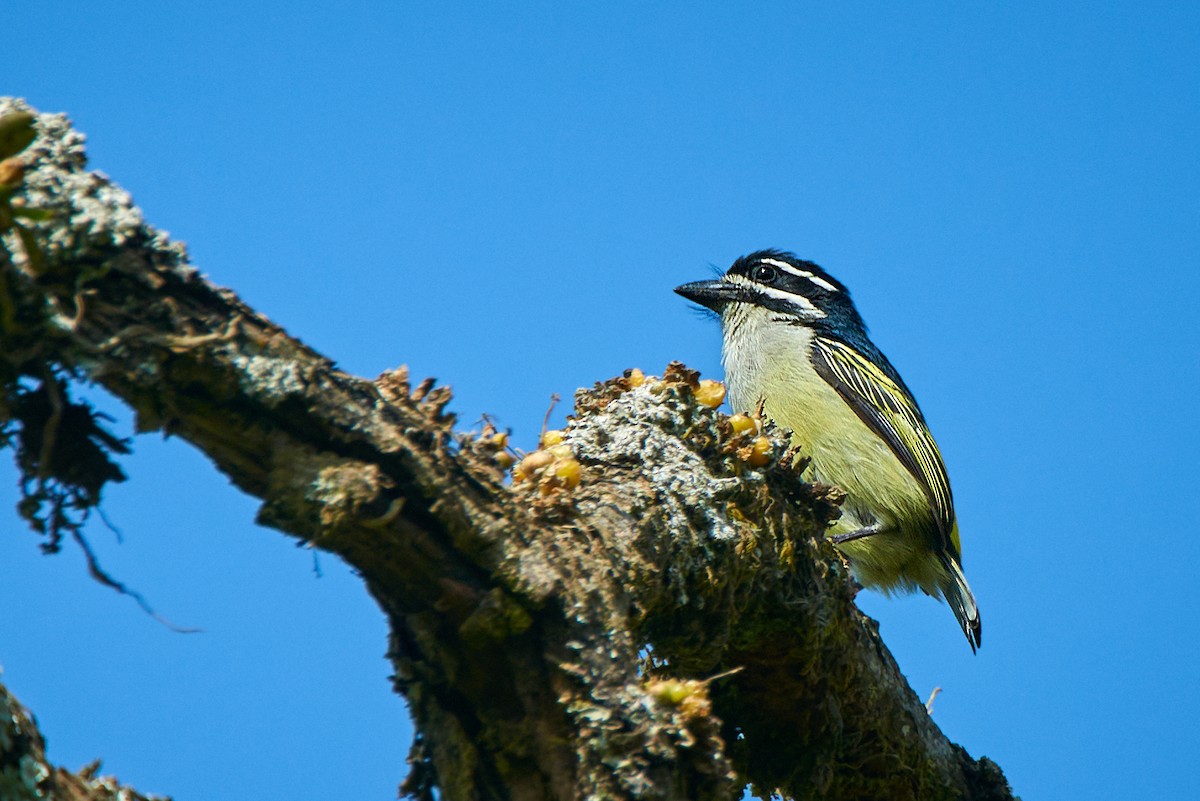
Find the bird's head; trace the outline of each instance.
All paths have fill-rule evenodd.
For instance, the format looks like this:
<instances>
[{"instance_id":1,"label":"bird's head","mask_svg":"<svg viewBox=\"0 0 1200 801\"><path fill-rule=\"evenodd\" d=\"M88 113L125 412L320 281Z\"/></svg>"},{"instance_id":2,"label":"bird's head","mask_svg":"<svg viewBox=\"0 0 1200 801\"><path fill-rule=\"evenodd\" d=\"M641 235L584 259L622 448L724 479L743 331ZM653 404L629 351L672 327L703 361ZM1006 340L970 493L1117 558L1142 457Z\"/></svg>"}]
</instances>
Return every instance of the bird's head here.
<instances>
[{"instance_id":1,"label":"bird's head","mask_svg":"<svg viewBox=\"0 0 1200 801\"><path fill-rule=\"evenodd\" d=\"M834 329L843 331L857 329L866 332L845 286L815 263L801 259L790 253L773 250L762 250L740 258L719 278L688 283L674 289L678 294L724 317L739 304L765 309L774 313L772 319L782 323Z\"/></svg>"}]
</instances>

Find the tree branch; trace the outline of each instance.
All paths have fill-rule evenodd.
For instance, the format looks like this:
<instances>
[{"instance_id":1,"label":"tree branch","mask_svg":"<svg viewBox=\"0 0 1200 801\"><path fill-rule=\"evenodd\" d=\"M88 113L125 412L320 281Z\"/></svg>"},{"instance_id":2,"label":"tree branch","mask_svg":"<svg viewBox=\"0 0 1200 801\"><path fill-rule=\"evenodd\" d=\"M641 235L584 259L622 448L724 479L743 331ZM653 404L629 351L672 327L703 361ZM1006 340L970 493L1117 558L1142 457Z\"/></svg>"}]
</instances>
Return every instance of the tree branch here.
<instances>
[{"instance_id":1,"label":"tree branch","mask_svg":"<svg viewBox=\"0 0 1200 801\"><path fill-rule=\"evenodd\" d=\"M147 797L121 785L114 778L99 776L100 762L96 762L75 773L48 764L45 755L45 742L32 716L0 683L0 797L6 801L159 801L158 797Z\"/></svg>"},{"instance_id":2,"label":"tree branch","mask_svg":"<svg viewBox=\"0 0 1200 801\"><path fill-rule=\"evenodd\" d=\"M192 442L243 490L262 500L258 521L341 557L358 571L391 623L396 686L409 700L419 730L406 791L418 798L477 799L730 799L745 785L795 798L1010 798L1006 782L993 762L973 759L941 735L878 638L876 626L853 605L854 586L841 559L821 536L841 497L836 489L805 484L784 456L785 437L768 431L769 465L755 468L749 453L757 432L736 432L725 417L696 399L696 374L672 364L660 379L629 375L580 392L563 440L523 459L511 487L504 482L503 437L455 433L446 387L410 386L403 367L371 381L351 376L188 266L182 248L147 226L125 192L85 167L81 141L61 116L41 115L18 196L47 218L23 222L32 236L5 235L0 288L4 372L9 398L36 391L28 377L47 369L100 383L136 410L138 431L163 430ZM61 427L39 464L63 481L55 453L65 434ZM13 401L0 411L21 424ZM0 115L22 107L0 100Z\"/></svg>"}]
</instances>

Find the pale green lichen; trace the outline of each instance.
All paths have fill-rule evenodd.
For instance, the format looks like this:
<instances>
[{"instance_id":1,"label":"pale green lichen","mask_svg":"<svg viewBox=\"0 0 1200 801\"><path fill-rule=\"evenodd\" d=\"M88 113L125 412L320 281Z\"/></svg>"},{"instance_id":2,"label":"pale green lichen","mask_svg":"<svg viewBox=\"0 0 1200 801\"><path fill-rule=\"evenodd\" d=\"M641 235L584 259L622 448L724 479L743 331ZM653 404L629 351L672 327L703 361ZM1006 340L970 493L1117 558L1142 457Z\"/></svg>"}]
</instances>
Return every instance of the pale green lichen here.
<instances>
[{"instance_id":1,"label":"pale green lichen","mask_svg":"<svg viewBox=\"0 0 1200 801\"><path fill-rule=\"evenodd\" d=\"M648 463L669 466L655 476L668 491L660 494L665 504L661 516L674 536L688 533L681 527L696 514L701 515L710 537L719 540L732 540L739 534L725 516L713 512L723 507L716 494L742 485L738 479L721 480L713 474L703 458L680 435L703 421L714 426L718 412L698 406L683 393L663 388L663 382L649 380L613 399L603 410L571 422L566 431L566 440L582 463L636 464Z\"/></svg>"},{"instance_id":2,"label":"pale green lichen","mask_svg":"<svg viewBox=\"0 0 1200 801\"><path fill-rule=\"evenodd\" d=\"M43 781L49 777L50 771L45 764L31 755L24 755L20 761L19 770L22 781L29 787L35 789L39 787Z\"/></svg>"},{"instance_id":3,"label":"pale green lichen","mask_svg":"<svg viewBox=\"0 0 1200 801\"><path fill-rule=\"evenodd\" d=\"M233 365L240 370L243 389L257 393L266 404L274 404L305 393L307 386L303 373L303 367L294 359L257 355L249 356L235 355L232 360Z\"/></svg>"},{"instance_id":4,"label":"pale green lichen","mask_svg":"<svg viewBox=\"0 0 1200 801\"><path fill-rule=\"evenodd\" d=\"M0 686L0 798L4 801L30 801L47 798L42 788L51 772L39 755L41 747L32 723L26 714L5 690Z\"/></svg>"},{"instance_id":5,"label":"pale green lichen","mask_svg":"<svg viewBox=\"0 0 1200 801\"><path fill-rule=\"evenodd\" d=\"M143 240L178 264L186 263L186 251L181 243L171 242L167 231L149 229L140 210L126 191L117 186L103 173L87 171L85 136L72 128L66 115L44 113L37 116L38 137L22 156L31 167L25 174L22 193L28 206L52 212L50 220L33 224L39 229L39 239L49 263L65 259L76 265L94 259L101 263L129 241ZM0 115L15 111L33 111L23 100L0 96Z\"/></svg>"}]
</instances>

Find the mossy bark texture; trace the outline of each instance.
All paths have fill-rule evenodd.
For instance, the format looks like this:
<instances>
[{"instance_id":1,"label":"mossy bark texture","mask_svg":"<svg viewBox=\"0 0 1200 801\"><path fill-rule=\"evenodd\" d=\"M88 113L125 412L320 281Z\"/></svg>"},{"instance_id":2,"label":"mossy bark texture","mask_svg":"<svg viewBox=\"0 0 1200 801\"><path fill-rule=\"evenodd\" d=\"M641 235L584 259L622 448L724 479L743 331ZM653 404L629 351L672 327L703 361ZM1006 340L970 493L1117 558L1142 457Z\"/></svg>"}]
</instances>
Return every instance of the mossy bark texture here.
<instances>
[{"instance_id":1,"label":"mossy bark texture","mask_svg":"<svg viewBox=\"0 0 1200 801\"><path fill-rule=\"evenodd\" d=\"M48 541L78 520L115 470L119 441L101 433L69 396L71 378L97 382L133 408L140 431L163 430L194 444L242 490L262 500L258 521L347 561L388 616L396 687L410 702L419 733L402 790L414 798L477 799L736 799L745 789L799 799L1010 799L1001 770L946 740L905 681L870 621L853 605L854 583L821 532L837 513L838 490L804 483L778 432L769 432L771 459L747 458L756 431L740 431L695 396L696 375L677 364L658 378L631 374L580 392L562 440L519 463L517 480L508 482L503 436L455 431L448 388L410 383L403 367L368 381L345 372L188 266L182 247L147 226L125 192L85 166L81 139L61 116L39 114L12 197L16 209L39 209L5 234L0 260L0 378L6 382L7 443L25 454L30 501L25 513ZM99 477L72 474L62 448L87 437ZM0 116L28 109L16 101L0 101ZM43 409L40 423L21 420L25 408ZM0 767L12 748L0 741Z\"/></svg>"}]
</instances>

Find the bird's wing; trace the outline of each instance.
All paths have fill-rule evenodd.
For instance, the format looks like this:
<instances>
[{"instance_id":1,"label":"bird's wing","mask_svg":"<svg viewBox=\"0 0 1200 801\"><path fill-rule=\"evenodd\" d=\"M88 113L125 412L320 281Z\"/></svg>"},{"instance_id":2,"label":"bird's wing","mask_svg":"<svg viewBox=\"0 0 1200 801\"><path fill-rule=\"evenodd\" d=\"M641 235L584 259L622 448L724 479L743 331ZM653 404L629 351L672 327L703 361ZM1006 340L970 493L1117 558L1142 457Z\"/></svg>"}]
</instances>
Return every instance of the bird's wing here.
<instances>
[{"instance_id":1,"label":"bird's wing","mask_svg":"<svg viewBox=\"0 0 1200 801\"><path fill-rule=\"evenodd\" d=\"M835 389L871 430L883 438L902 463L924 488L933 514L946 541L952 543L955 518L951 493L943 460L915 401L906 389L856 350L841 341L816 336L812 345L813 361L818 374Z\"/></svg>"}]
</instances>

